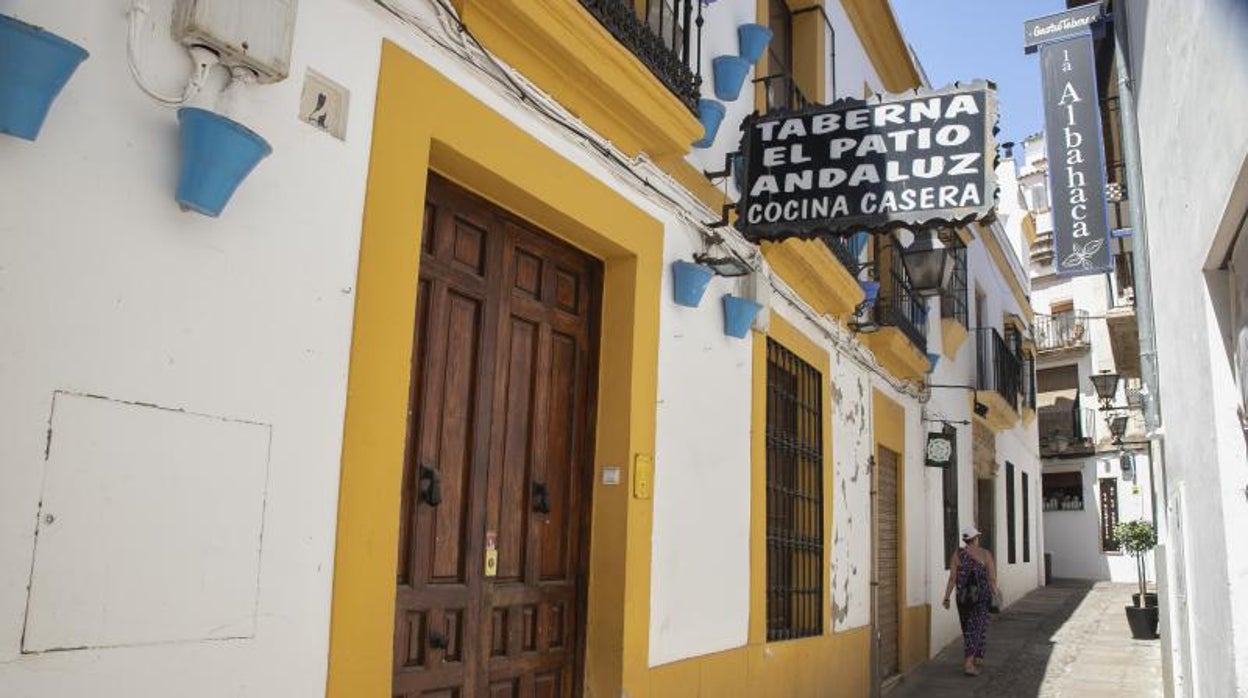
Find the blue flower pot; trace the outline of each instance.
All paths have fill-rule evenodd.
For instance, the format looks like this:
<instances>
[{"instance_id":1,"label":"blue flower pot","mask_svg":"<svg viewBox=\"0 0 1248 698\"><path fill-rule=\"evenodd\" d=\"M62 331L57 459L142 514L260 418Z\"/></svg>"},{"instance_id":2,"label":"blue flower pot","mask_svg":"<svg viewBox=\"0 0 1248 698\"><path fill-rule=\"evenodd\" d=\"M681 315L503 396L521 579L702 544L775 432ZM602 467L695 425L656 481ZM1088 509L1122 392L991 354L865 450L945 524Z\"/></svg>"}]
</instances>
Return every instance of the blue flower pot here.
<instances>
[{"instance_id":1,"label":"blue flower pot","mask_svg":"<svg viewBox=\"0 0 1248 698\"><path fill-rule=\"evenodd\" d=\"M687 261L679 260L672 263L673 287L674 301L679 305L689 307L697 307L714 273L711 269L705 266Z\"/></svg>"},{"instance_id":2,"label":"blue flower pot","mask_svg":"<svg viewBox=\"0 0 1248 698\"><path fill-rule=\"evenodd\" d=\"M927 352L926 355L929 361L929 366L927 373L932 373L935 369L941 357L942 356L938 353Z\"/></svg>"},{"instance_id":3,"label":"blue flower pot","mask_svg":"<svg viewBox=\"0 0 1248 698\"><path fill-rule=\"evenodd\" d=\"M739 55L751 65L757 63L765 51L774 33L766 26L758 24L743 24L738 27L739 47Z\"/></svg>"},{"instance_id":4,"label":"blue flower pot","mask_svg":"<svg viewBox=\"0 0 1248 698\"><path fill-rule=\"evenodd\" d=\"M756 302L729 294L725 294L722 299L725 318L724 334L728 336L738 338L744 338L748 332L755 318L763 307Z\"/></svg>"},{"instance_id":5,"label":"blue flower pot","mask_svg":"<svg viewBox=\"0 0 1248 698\"><path fill-rule=\"evenodd\" d=\"M880 288L880 282L873 280L860 280L859 284L864 292L864 303L866 303L866 307L871 307L877 301Z\"/></svg>"},{"instance_id":6,"label":"blue flower pot","mask_svg":"<svg viewBox=\"0 0 1248 698\"><path fill-rule=\"evenodd\" d=\"M712 145L726 112L725 106L718 101L707 99L700 99L698 103L699 120L705 129L704 137L691 145L696 148L707 148Z\"/></svg>"},{"instance_id":7,"label":"blue flower pot","mask_svg":"<svg viewBox=\"0 0 1248 698\"><path fill-rule=\"evenodd\" d=\"M746 77L752 64L739 56L720 56L713 59L714 92L717 98L723 101L735 101L739 96Z\"/></svg>"},{"instance_id":8,"label":"blue flower pot","mask_svg":"<svg viewBox=\"0 0 1248 698\"><path fill-rule=\"evenodd\" d=\"M207 110L185 106L177 111L181 127L182 162L176 198L181 207L214 217L219 216L226 204L242 181L262 159L272 152L271 146L259 135L228 118Z\"/></svg>"},{"instance_id":9,"label":"blue flower pot","mask_svg":"<svg viewBox=\"0 0 1248 698\"><path fill-rule=\"evenodd\" d=\"M80 64L90 55L83 48L56 35L8 16L0 14L0 133L6 133L31 141L35 141L52 103Z\"/></svg>"}]
</instances>

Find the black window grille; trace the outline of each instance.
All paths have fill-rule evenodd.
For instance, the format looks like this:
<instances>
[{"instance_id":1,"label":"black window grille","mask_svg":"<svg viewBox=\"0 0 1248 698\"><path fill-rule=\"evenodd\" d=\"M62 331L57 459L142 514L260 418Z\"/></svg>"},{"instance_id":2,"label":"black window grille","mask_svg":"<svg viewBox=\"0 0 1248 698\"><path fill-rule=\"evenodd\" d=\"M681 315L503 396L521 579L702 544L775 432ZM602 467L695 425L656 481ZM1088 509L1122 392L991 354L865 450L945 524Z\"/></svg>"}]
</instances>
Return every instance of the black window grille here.
<instances>
[{"instance_id":1,"label":"black window grille","mask_svg":"<svg viewBox=\"0 0 1248 698\"><path fill-rule=\"evenodd\" d=\"M766 491L767 640L785 640L822 634L823 602L823 492L822 379L820 372L771 339L767 341Z\"/></svg>"},{"instance_id":2,"label":"black window grille","mask_svg":"<svg viewBox=\"0 0 1248 698\"><path fill-rule=\"evenodd\" d=\"M1015 564L1017 560L1016 551L1016 539L1015 472L1015 467L1012 463L1006 462L1006 497L1007 539L1007 552L1009 564Z\"/></svg>"},{"instance_id":3,"label":"black window grille","mask_svg":"<svg viewBox=\"0 0 1248 698\"><path fill-rule=\"evenodd\" d=\"M1031 558L1030 513L1030 498L1029 477L1027 473L1023 472L1021 476L1022 511L1023 559L1024 563L1030 562Z\"/></svg>"},{"instance_id":4,"label":"black window grille","mask_svg":"<svg viewBox=\"0 0 1248 698\"><path fill-rule=\"evenodd\" d=\"M953 234L950 241L953 245L954 268L950 279L949 286L941 295L941 317L955 319L965 328L969 328L968 311L968 296L969 288L967 270L967 250L958 236Z\"/></svg>"},{"instance_id":5,"label":"black window grille","mask_svg":"<svg viewBox=\"0 0 1248 698\"><path fill-rule=\"evenodd\" d=\"M944 555L946 570L949 566L949 562L958 549L959 545L958 488L958 474L955 460L951 464L943 469L942 478L943 522Z\"/></svg>"}]
</instances>

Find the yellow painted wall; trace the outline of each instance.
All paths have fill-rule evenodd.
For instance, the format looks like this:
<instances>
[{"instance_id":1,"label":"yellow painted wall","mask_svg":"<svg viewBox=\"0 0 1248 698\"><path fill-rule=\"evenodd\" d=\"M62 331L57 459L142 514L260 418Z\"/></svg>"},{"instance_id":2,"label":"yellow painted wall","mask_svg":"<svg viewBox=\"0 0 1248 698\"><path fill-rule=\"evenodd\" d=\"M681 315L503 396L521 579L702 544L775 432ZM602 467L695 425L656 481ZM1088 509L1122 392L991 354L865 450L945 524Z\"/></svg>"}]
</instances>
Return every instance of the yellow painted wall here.
<instances>
[{"instance_id":1,"label":"yellow painted wall","mask_svg":"<svg viewBox=\"0 0 1248 698\"><path fill-rule=\"evenodd\" d=\"M546 147L416 58L388 42L384 43L363 227L345 423L331 622L327 696L334 698L382 698L390 695L400 489L407 414L423 203L427 173L431 168L604 261L604 279L595 466L632 463L635 455L653 453L663 227L620 195ZM651 501L630 497L630 481L619 487L594 489L585 676L589 695L646 695L648 646Z\"/></svg>"},{"instance_id":2,"label":"yellow painted wall","mask_svg":"<svg viewBox=\"0 0 1248 698\"><path fill-rule=\"evenodd\" d=\"M869 695L870 665L870 628L864 627L841 633L833 633L830 598L833 495L831 413L831 391L827 376L831 362L827 351L782 318L772 314L768 334L753 334L753 372L751 443L751 584L748 641L745 647L656 667L650 671L649 694L653 698L807 698ZM766 642L766 519L766 343L769 336L823 373L824 517L824 633L818 636L782 642Z\"/></svg>"},{"instance_id":3,"label":"yellow painted wall","mask_svg":"<svg viewBox=\"0 0 1248 698\"><path fill-rule=\"evenodd\" d=\"M906 438L905 411L901 405L877 389L873 396L873 425L875 437L877 463L880 448L885 448L899 455L897 480L898 498L897 507L900 542L898 601L900 667L903 673L928 658L930 642L930 606L925 604L913 607L906 606L907 590L907 563L908 537L906 533Z\"/></svg>"}]
</instances>

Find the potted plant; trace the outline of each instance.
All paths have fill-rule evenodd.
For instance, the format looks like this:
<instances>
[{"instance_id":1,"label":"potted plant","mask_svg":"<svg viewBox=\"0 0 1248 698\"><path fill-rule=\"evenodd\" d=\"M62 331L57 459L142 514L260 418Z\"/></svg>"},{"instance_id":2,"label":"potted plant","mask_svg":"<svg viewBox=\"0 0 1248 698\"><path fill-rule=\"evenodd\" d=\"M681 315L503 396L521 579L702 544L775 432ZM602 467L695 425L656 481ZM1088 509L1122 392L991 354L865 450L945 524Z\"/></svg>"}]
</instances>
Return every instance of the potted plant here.
<instances>
[{"instance_id":1,"label":"potted plant","mask_svg":"<svg viewBox=\"0 0 1248 698\"><path fill-rule=\"evenodd\" d=\"M1122 549L1136 559L1139 592L1133 595L1133 605L1124 607L1134 639L1152 639L1156 637L1159 618L1155 594L1147 593L1145 555L1157 545L1156 530L1151 522L1141 519L1135 521L1118 523L1114 528L1113 534Z\"/></svg>"}]
</instances>

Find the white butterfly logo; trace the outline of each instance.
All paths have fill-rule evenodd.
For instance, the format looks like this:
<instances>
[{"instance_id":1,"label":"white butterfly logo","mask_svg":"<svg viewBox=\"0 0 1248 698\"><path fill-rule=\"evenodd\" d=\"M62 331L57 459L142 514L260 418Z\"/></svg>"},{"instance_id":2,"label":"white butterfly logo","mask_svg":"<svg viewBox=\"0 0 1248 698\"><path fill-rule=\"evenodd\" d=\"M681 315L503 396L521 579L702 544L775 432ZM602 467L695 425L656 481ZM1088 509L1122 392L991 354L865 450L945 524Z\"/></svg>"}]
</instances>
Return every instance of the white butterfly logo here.
<instances>
[{"instance_id":1,"label":"white butterfly logo","mask_svg":"<svg viewBox=\"0 0 1248 698\"><path fill-rule=\"evenodd\" d=\"M1062 267L1068 269L1072 268L1091 269L1093 256L1105 245L1104 240L1097 239L1089 242L1081 248L1077 243L1072 245L1072 251L1062 262Z\"/></svg>"}]
</instances>

